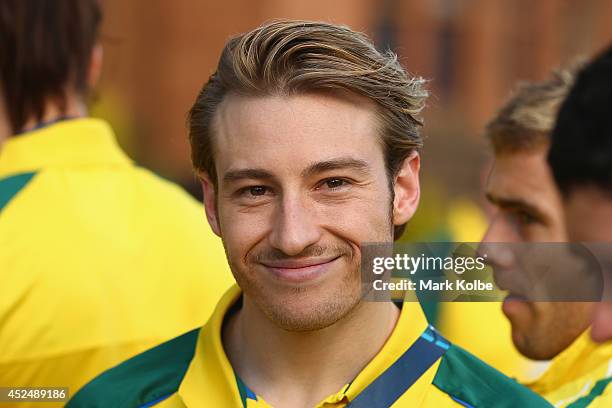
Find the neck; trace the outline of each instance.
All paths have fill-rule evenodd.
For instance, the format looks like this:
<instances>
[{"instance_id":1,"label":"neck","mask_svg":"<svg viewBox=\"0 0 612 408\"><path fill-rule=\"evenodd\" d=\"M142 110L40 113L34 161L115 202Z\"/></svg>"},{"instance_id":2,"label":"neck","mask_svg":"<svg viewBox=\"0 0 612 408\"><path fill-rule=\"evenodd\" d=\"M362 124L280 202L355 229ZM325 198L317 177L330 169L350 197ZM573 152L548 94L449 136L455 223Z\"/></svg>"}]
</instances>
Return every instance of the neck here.
<instances>
[{"instance_id":1,"label":"neck","mask_svg":"<svg viewBox=\"0 0 612 408\"><path fill-rule=\"evenodd\" d=\"M4 142L11 134L12 133L7 119L3 117L0 117L0 148L1 148Z\"/></svg>"},{"instance_id":2,"label":"neck","mask_svg":"<svg viewBox=\"0 0 612 408\"><path fill-rule=\"evenodd\" d=\"M16 133L21 133L33 129L41 123L51 122L62 117L78 117L87 116L87 109L82 97L69 89L66 93L66 105L64 110L61 110L55 102L48 99L43 111L43 116L40 120L33 116L29 117L25 122L21 129L14 133L11 128L9 118L6 109L4 98L0 97L0 147L10 137Z\"/></svg>"},{"instance_id":3,"label":"neck","mask_svg":"<svg viewBox=\"0 0 612 408\"><path fill-rule=\"evenodd\" d=\"M6 109L3 95L0 92L0 149L4 142L12 133L10 124Z\"/></svg>"},{"instance_id":4,"label":"neck","mask_svg":"<svg viewBox=\"0 0 612 408\"><path fill-rule=\"evenodd\" d=\"M393 330L399 316L399 309L391 302L361 302L351 313L327 328L308 332L292 332L281 329L268 319L254 303L245 296L242 309L228 321L224 330L224 345L233 367L244 382L267 402L276 407L312 407L326 397L337 392L354 378L381 349Z\"/></svg>"},{"instance_id":5,"label":"neck","mask_svg":"<svg viewBox=\"0 0 612 408\"><path fill-rule=\"evenodd\" d=\"M25 123L20 133L33 129L42 124L52 122L63 117L80 117L87 116L87 108L80 98L74 97L68 97L66 103L66 107L64 110L60 110L56 103L48 103L45 108L43 117L40 120L34 117L30 117Z\"/></svg>"}]
</instances>

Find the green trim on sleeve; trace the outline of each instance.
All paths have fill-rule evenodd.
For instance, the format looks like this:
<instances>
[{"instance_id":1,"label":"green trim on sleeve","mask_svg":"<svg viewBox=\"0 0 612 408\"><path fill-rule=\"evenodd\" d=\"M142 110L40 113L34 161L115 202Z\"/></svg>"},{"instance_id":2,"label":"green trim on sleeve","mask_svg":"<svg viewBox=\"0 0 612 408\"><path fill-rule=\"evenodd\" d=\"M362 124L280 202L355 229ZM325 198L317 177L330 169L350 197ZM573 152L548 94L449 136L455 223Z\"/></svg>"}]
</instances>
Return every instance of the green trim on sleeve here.
<instances>
[{"instance_id":1,"label":"green trim on sleeve","mask_svg":"<svg viewBox=\"0 0 612 408\"><path fill-rule=\"evenodd\" d=\"M498 408L530 408L553 407L547 401L527 388L488 365L458 346L452 345L443 357L433 382L435 386L452 397L457 402L463 402L466 407L487 408L493 407Z\"/></svg>"},{"instance_id":2,"label":"green trim on sleeve","mask_svg":"<svg viewBox=\"0 0 612 408\"><path fill-rule=\"evenodd\" d=\"M66 408L89 408L100 407L133 408L146 406L167 396L177 391L191 361L193 357L200 329L196 329L144 352L118 365L103 373L80 390L67 404Z\"/></svg>"},{"instance_id":3,"label":"green trim on sleeve","mask_svg":"<svg viewBox=\"0 0 612 408\"><path fill-rule=\"evenodd\" d=\"M589 393L589 394L578 399L572 403L567 406L567 408L583 408L589 406L593 401L597 397L601 395L612 380L612 377L608 378L597 381Z\"/></svg>"},{"instance_id":4,"label":"green trim on sleeve","mask_svg":"<svg viewBox=\"0 0 612 408\"><path fill-rule=\"evenodd\" d=\"M6 205L27 185L36 174L36 172L29 172L27 173L23 173L1 179L0 180L0 213Z\"/></svg>"}]
</instances>

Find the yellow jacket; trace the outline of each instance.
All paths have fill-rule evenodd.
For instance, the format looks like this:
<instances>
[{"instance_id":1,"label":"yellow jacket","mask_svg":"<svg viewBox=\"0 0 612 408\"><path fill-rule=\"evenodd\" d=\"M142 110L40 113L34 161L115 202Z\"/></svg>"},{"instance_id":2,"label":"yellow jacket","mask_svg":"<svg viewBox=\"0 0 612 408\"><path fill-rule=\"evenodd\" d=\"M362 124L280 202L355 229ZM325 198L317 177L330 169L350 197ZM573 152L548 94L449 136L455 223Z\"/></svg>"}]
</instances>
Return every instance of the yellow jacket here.
<instances>
[{"instance_id":1,"label":"yellow jacket","mask_svg":"<svg viewBox=\"0 0 612 408\"><path fill-rule=\"evenodd\" d=\"M104 121L93 119L77 119L63 121L9 139L0 149L0 356L0 386L21 387L27 386L68 387L71 395L97 374L146 349L204 323L223 293L233 283L220 241L210 230L205 220L203 207L178 187L133 164L117 145L111 128Z\"/></svg>"},{"instance_id":2,"label":"yellow jacket","mask_svg":"<svg viewBox=\"0 0 612 408\"><path fill-rule=\"evenodd\" d=\"M612 407L612 388L609 384L612 380L612 342L597 344L590 340L590 334L588 329L564 351L552 360L551 364L545 373L536 381L526 384L529 388L542 395L556 407L582 408L587 406L593 408L605 408Z\"/></svg>"},{"instance_id":3,"label":"yellow jacket","mask_svg":"<svg viewBox=\"0 0 612 408\"><path fill-rule=\"evenodd\" d=\"M448 343L428 324L419 304L415 302L405 302L395 328L383 347L352 381L319 403L316 408L368 408L389 407L404 408L429 407L538 408L551 406L547 402L527 389L461 349ZM268 404L242 381L234 371L224 351L221 337L222 325L225 317L240 300L242 293L236 286L228 291L206 325L149 350L104 373L85 387L68 403L67 408L121 407L128 408L146 407L173 408L226 407L269 408Z\"/></svg>"}]
</instances>

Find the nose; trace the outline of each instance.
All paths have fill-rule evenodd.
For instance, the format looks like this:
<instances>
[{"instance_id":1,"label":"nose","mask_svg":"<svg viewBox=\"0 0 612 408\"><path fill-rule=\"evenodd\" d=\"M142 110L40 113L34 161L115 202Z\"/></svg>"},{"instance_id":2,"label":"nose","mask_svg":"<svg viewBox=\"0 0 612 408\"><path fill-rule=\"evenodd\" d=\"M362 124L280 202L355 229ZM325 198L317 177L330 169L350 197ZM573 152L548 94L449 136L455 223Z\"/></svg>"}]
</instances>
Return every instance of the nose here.
<instances>
[{"instance_id":1,"label":"nose","mask_svg":"<svg viewBox=\"0 0 612 408\"><path fill-rule=\"evenodd\" d=\"M487 258L487 263L494 267L501 267L508 268L513 264L514 260L511 243L516 241L516 235L504 216L501 212L497 212L492 218L479 246L477 251L479 255Z\"/></svg>"},{"instance_id":2,"label":"nose","mask_svg":"<svg viewBox=\"0 0 612 408\"><path fill-rule=\"evenodd\" d=\"M502 211L497 211L492 217L488 227L482 239L482 243L490 243L513 242L518 241L517 232Z\"/></svg>"},{"instance_id":3,"label":"nose","mask_svg":"<svg viewBox=\"0 0 612 408\"><path fill-rule=\"evenodd\" d=\"M317 218L312 206L308 206L307 202L297 194L290 195L288 194L283 197L281 206L277 210L273 222L272 230L269 236L269 241L271 246L281 251L288 256L295 256L300 254L308 247L318 242L321 236L321 231L317 222Z\"/></svg>"}]
</instances>

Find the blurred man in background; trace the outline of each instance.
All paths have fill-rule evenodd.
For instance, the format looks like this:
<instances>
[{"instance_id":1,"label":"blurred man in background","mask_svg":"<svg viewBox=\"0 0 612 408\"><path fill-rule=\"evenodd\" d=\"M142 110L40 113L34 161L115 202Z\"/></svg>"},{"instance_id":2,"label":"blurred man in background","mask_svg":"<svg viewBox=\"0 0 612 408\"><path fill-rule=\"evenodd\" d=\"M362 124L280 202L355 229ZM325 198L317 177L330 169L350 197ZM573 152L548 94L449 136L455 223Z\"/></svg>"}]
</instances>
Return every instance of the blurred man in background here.
<instances>
[{"instance_id":1,"label":"blurred man in background","mask_svg":"<svg viewBox=\"0 0 612 408\"><path fill-rule=\"evenodd\" d=\"M608 48L579 73L575 84L561 108L553 134L553 140L548 159L556 182L562 193L569 238L573 241L608 243L600 247L600 260L603 264L606 282L604 300L599 306L595 315L591 332L593 339L600 341L612 340L612 265L609 248L612 242L612 48Z\"/></svg>"},{"instance_id":2,"label":"blurred man in background","mask_svg":"<svg viewBox=\"0 0 612 408\"><path fill-rule=\"evenodd\" d=\"M393 53L377 51L368 38L343 26L315 22L282 20L268 24L230 40L224 48L217 68L198 96L190 113L190 135L193 163L201 177L208 221L223 241L231 268L239 285L227 293L206 326L154 348L102 374L73 398L69 407L115 406L212 407L453 407L457 406L536 407L549 406L543 399L460 348L449 344L429 325L418 302L406 302L399 306L389 301L368 301L363 298L360 267L364 242L393 243L418 207L421 135L419 114L428 95L422 79L408 76Z\"/></svg>"},{"instance_id":3,"label":"blurred man in background","mask_svg":"<svg viewBox=\"0 0 612 408\"><path fill-rule=\"evenodd\" d=\"M487 135L494 149L495 161L487 183L487 197L497 210L482 241L502 244L567 242L567 236L561 199L546 161L546 157L550 144L550 136L558 110L574 79L574 70L558 70L546 81L522 84L487 127ZM526 357L537 360L552 360L548 370L537 380L529 384L530 388L543 395L557 408L574 404L585 404L581 398L588 394L597 381L609 375L609 364L612 358L612 344L599 345L590 341L588 330L595 304L590 302L549 302L528 300L527 294L515 292L513 287L509 296L504 300L502 308L512 325L512 339L518 350ZM487 254L494 268L512 268L507 259L502 259L499 252L493 251ZM514 276L508 278L516 282L520 280L516 273L528 273L524 270L513 269Z\"/></svg>"},{"instance_id":4,"label":"blurred man in background","mask_svg":"<svg viewBox=\"0 0 612 408\"><path fill-rule=\"evenodd\" d=\"M98 373L143 350L205 322L220 296L232 282L220 242L202 219L202 207L178 187L137 166L122 152L108 123L87 117L86 98L99 76L102 64L102 49L98 41L101 12L96 0L0 0L0 243L0 386L69 387L72 394Z\"/></svg>"}]
</instances>

